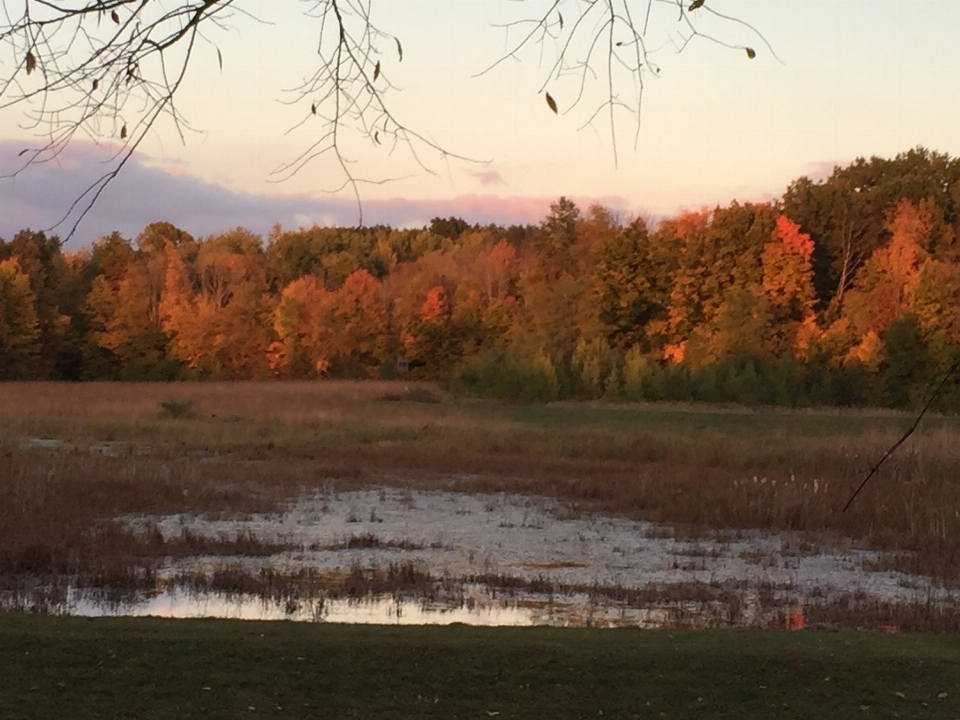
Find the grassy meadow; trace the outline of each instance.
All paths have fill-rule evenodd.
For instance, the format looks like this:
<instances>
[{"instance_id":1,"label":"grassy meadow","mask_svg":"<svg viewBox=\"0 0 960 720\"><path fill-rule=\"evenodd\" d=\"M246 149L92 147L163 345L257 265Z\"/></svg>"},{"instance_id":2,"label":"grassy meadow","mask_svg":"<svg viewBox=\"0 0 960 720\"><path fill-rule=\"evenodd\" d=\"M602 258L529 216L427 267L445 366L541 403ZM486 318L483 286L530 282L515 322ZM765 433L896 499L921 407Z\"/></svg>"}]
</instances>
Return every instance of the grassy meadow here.
<instances>
[{"instance_id":1,"label":"grassy meadow","mask_svg":"<svg viewBox=\"0 0 960 720\"><path fill-rule=\"evenodd\" d=\"M224 517L274 510L281 502L318 488L347 489L371 485L528 493L560 499L574 512L592 511L674 525L679 533L704 534L747 528L799 531L824 542L884 549L889 567L931 574L942 583L960 583L960 417L932 415L883 467L848 513L840 511L866 471L913 421L913 416L890 411L753 409L688 405L622 405L575 403L524 405L452 397L433 385L392 382L270 382L266 383L120 384L9 383L0 385L0 451L5 469L0 481L0 574L74 572L108 579L171 549L136 538L112 519L123 514L204 513Z\"/></svg>"}]
</instances>

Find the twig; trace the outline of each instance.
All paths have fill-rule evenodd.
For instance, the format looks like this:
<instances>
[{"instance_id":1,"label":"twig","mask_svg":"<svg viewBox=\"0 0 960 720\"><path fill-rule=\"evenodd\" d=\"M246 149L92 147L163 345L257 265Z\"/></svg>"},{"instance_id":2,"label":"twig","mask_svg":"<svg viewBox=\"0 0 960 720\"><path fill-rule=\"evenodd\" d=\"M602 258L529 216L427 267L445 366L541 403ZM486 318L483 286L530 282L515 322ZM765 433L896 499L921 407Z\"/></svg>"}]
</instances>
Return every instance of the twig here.
<instances>
[{"instance_id":1,"label":"twig","mask_svg":"<svg viewBox=\"0 0 960 720\"><path fill-rule=\"evenodd\" d=\"M914 433L922 419L939 395L945 384L960 367L960 359L957 359L946 372L939 382L914 422L902 437L891 447L885 453L875 465L871 468L866 476L851 496L841 512L846 512L851 506L868 481L878 472L882 464Z\"/></svg>"}]
</instances>

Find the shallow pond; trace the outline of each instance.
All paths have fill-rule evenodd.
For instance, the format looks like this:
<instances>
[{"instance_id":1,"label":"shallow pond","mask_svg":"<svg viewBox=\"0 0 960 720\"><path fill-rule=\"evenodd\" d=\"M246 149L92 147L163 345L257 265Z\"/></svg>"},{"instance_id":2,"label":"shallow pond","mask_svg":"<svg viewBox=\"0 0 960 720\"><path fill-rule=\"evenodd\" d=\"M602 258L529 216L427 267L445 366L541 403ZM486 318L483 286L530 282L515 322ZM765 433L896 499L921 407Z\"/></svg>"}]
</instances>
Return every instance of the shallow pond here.
<instances>
[{"instance_id":1,"label":"shallow pond","mask_svg":"<svg viewBox=\"0 0 960 720\"><path fill-rule=\"evenodd\" d=\"M853 597L860 603L957 602L957 594L934 587L928 578L875 569L879 554L854 548L835 549L789 534L726 532L709 539L676 539L670 529L628 519L570 513L564 506L542 498L496 494L479 495L379 488L350 492L323 492L291 502L283 513L236 519L217 519L185 515L127 518L133 528L175 538L185 533L227 541L240 537L288 548L259 557L209 555L168 562L159 572L156 589L132 602L105 603L72 589L62 610L81 615L121 614L178 617L219 617L360 623L601 626L727 625L766 626L789 623L802 606ZM269 572L287 577L306 572L339 582L341 590L304 592L277 589L273 574L269 593L245 590L242 582L230 593L206 581L220 572L256 579ZM378 579L367 588L344 584L352 577ZM388 588L389 572L409 581Z\"/></svg>"}]
</instances>

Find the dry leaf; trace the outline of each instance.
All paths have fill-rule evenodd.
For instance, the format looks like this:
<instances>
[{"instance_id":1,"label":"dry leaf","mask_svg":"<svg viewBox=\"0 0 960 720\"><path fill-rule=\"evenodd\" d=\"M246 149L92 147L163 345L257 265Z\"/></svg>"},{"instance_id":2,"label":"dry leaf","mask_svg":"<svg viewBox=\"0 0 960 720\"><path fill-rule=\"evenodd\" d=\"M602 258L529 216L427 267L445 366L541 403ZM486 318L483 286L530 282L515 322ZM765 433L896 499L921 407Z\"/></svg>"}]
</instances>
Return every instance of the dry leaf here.
<instances>
[{"instance_id":1,"label":"dry leaf","mask_svg":"<svg viewBox=\"0 0 960 720\"><path fill-rule=\"evenodd\" d=\"M693 0L688 9L688 11L692 11L696 10L704 5L705 0Z\"/></svg>"},{"instance_id":2,"label":"dry leaf","mask_svg":"<svg viewBox=\"0 0 960 720\"><path fill-rule=\"evenodd\" d=\"M120 19L118 14L116 10L111 11L111 18L115 23L116 24L120 24Z\"/></svg>"},{"instance_id":3,"label":"dry leaf","mask_svg":"<svg viewBox=\"0 0 960 720\"><path fill-rule=\"evenodd\" d=\"M556 101L552 97L547 91L546 96L546 101L551 110L556 114L558 113L558 109Z\"/></svg>"},{"instance_id":4,"label":"dry leaf","mask_svg":"<svg viewBox=\"0 0 960 720\"><path fill-rule=\"evenodd\" d=\"M26 58L26 71L28 75L33 72L36 68L37 63L36 58L32 52L33 51L28 51Z\"/></svg>"},{"instance_id":5,"label":"dry leaf","mask_svg":"<svg viewBox=\"0 0 960 720\"><path fill-rule=\"evenodd\" d=\"M381 64L379 60L378 60L375 66L374 74L373 78L374 82L379 78L381 71Z\"/></svg>"},{"instance_id":6,"label":"dry leaf","mask_svg":"<svg viewBox=\"0 0 960 720\"><path fill-rule=\"evenodd\" d=\"M402 63L403 57L403 49L400 40L397 38L395 38L399 59Z\"/></svg>"},{"instance_id":7,"label":"dry leaf","mask_svg":"<svg viewBox=\"0 0 960 720\"><path fill-rule=\"evenodd\" d=\"M122 139L126 139L128 133L127 126L128 125L124 124L121 130L120 137Z\"/></svg>"},{"instance_id":8,"label":"dry leaf","mask_svg":"<svg viewBox=\"0 0 960 720\"><path fill-rule=\"evenodd\" d=\"M747 56L749 59L753 59L756 57L756 53L754 49L749 47L745 48L745 49Z\"/></svg>"}]
</instances>

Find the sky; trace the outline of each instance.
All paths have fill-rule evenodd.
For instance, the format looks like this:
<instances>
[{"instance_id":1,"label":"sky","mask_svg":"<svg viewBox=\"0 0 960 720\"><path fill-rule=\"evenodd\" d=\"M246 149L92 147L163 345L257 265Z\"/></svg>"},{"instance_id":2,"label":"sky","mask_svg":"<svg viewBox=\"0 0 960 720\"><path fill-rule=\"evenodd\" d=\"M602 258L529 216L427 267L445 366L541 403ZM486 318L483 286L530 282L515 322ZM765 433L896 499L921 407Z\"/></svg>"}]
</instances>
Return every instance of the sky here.
<instances>
[{"instance_id":1,"label":"sky","mask_svg":"<svg viewBox=\"0 0 960 720\"><path fill-rule=\"evenodd\" d=\"M553 0L371 0L373 22L389 36L377 42L384 75L395 87L385 95L398 119L449 152L444 156L420 147L420 165L407 153L347 137L342 144L361 183L363 222L419 227L435 216L459 215L471 222L539 222L554 199L566 194L582 205L597 201L626 215L664 216L689 208L778 197L792 180L805 175L818 179L859 156L891 156L919 145L955 156L960 154L960 99L955 71L960 65L960 3L955 0L707 0L707 7L757 28L696 14L697 29L736 47L730 48L698 37L677 52L684 38L675 5L654 1L647 43L659 75L646 75L640 128L626 111L616 114L616 163L608 116L584 125L605 96L603 83L591 83L578 104L575 78L547 78L555 47L533 48L483 74L517 38L524 25L502 26L534 15ZM171 121L160 121L69 242L78 247L116 229L132 238L150 221L167 220L198 236L242 226L263 234L278 222L288 228L315 224L356 224L361 218L350 189L334 192L344 179L330 158L319 158L282 183L271 173L303 152L317 136L319 120L310 117L310 101L288 92L316 67L317 21L303 15L311 2L237 0L256 17L237 14L198 47L177 104L190 126L181 139ZM55 224L117 146L116 128L104 127L99 145L82 136L55 162L0 181L0 237L9 237L20 228L46 229ZM39 142L15 107L0 110L0 175L15 168L18 151ZM626 103L635 100L630 78L618 77L615 92ZM568 31L578 17L579 0L562 1ZM545 103L544 82L561 111L556 116ZM628 0L634 11L645 11L647 0ZM403 60L399 61L392 35L402 40ZM754 47L757 57L750 61L742 46ZM604 70L603 57L592 68Z\"/></svg>"}]
</instances>

